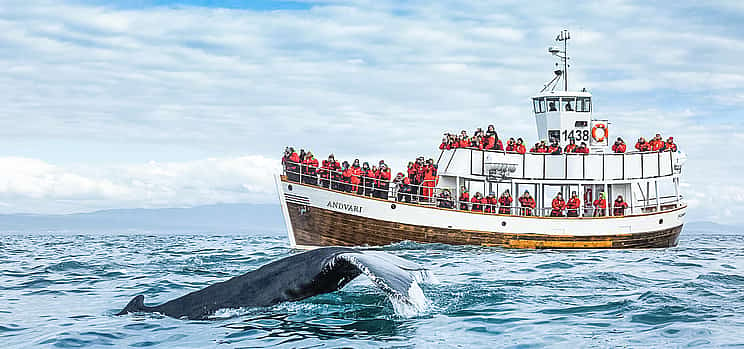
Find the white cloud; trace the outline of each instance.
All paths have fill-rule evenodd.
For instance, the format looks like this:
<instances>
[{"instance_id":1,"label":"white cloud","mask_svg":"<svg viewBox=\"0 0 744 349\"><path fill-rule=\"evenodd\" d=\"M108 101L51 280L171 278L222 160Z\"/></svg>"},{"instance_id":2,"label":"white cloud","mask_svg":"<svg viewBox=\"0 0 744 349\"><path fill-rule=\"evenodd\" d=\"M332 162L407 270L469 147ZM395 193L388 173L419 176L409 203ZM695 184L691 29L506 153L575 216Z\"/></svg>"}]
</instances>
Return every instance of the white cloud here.
<instances>
[{"instance_id":1,"label":"white cloud","mask_svg":"<svg viewBox=\"0 0 744 349\"><path fill-rule=\"evenodd\" d=\"M36 159L9 157L0 158L0 210L4 212L66 212L121 207L175 207L219 203L248 202L273 202L275 195L272 175L280 172L280 166L278 161L260 156L244 156L232 158L217 158L183 162L150 162L143 164L96 166L83 165L73 166L58 166Z\"/></svg>"}]
</instances>

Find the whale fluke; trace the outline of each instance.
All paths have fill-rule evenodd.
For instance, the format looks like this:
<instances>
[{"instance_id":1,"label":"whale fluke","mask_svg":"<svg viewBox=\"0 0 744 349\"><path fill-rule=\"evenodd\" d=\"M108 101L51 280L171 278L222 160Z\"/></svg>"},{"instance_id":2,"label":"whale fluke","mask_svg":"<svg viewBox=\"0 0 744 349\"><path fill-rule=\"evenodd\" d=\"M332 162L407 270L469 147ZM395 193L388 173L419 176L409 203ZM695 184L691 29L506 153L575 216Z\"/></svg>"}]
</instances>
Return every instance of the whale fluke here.
<instances>
[{"instance_id":1,"label":"whale fluke","mask_svg":"<svg viewBox=\"0 0 744 349\"><path fill-rule=\"evenodd\" d=\"M143 294L135 296L118 315L139 312L156 312L176 318L205 319L221 309L271 306L286 301L297 301L320 294L332 292L342 288L362 273L388 295L397 313L404 315L415 314L425 309L427 301L417 282L428 275L425 269L413 263L381 251L362 251L350 248L328 247L304 252L269 263L255 270L191 293L157 306L145 306Z\"/></svg>"}]
</instances>

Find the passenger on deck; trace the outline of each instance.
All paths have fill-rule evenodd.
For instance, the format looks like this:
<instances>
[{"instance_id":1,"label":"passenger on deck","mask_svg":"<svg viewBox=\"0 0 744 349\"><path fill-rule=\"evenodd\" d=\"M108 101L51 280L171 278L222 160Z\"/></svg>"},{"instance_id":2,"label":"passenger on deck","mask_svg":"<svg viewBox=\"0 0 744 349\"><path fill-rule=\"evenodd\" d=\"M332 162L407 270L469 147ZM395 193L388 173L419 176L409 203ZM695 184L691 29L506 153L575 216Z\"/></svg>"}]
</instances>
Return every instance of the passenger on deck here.
<instances>
[{"instance_id":1,"label":"passenger on deck","mask_svg":"<svg viewBox=\"0 0 744 349\"><path fill-rule=\"evenodd\" d=\"M573 153L576 151L577 147L576 142L575 144L575 139L571 138L568 145L566 145L565 149L565 153Z\"/></svg>"},{"instance_id":2,"label":"passenger on deck","mask_svg":"<svg viewBox=\"0 0 744 349\"><path fill-rule=\"evenodd\" d=\"M635 146L635 148L637 151L644 152L649 151L651 150L651 146L646 141L644 137L640 137L637 142Z\"/></svg>"},{"instance_id":3,"label":"passenger on deck","mask_svg":"<svg viewBox=\"0 0 744 349\"><path fill-rule=\"evenodd\" d=\"M600 216L605 216L606 214L606 209L607 205L604 191L599 193L599 198L593 202L594 210L594 215L595 217Z\"/></svg>"},{"instance_id":4,"label":"passenger on deck","mask_svg":"<svg viewBox=\"0 0 744 349\"><path fill-rule=\"evenodd\" d=\"M522 208L522 215L527 216L531 216L533 215L533 211L536 207L536 203L534 199L526 189L524 193L519 199L519 202Z\"/></svg>"},{"instance_id":5,"label":"passenger on deck","mask_svg":"<svg viewBox=\"0 0 744 349\"><path fill-rule=\"evenodd\" d=\"M411 202L411 195L410 180L402 173L398 173L395 178L393 182L394 187L397 194L397 200L401 202Z\"/></svg>"},{"instance_id":6,"label":"passenger on deck","mask_svg":"<svg viewBox=\"0 0 744 349\"><path fill-rule=\"evenodd\" d=\"M371 196L374 189L375 181L375 173L377 170L376 165L371 168L368 162L364 162L361 169L361 184L356 193L360 195Z\"/></svg>"},{"instance_id":7,"label":"passenger on deck","mask_svg":"<svg viewBox=\"0 0 744 349\"><path fill-rule=\"evenodd\" d=\"M567 216L570 217L578 217L579 215L579 209L581 205L581 201L578 196L576 191L573 191L571 197L567 203L566 206L567 212Z\"/></svg>"},{"instance_id":8,"label":"passenger on deck","mask_svg":"<svg viewBox=\"0 0 744 349\"><path fill-rule=\"evenodd\" d=\"M459 204L460 210L464 210L465 211L469 210L468 205L470 201L470 199L468 191L466 187L462 185L461 189L461 193L459 199Z\"/></svg>"},{"instance_id":9,"label":"passenger on deck","mask_svg":"<svg viewBox=\"0 0 744 349\"><path fill-rule=\"evenodd\" d=\"M518 137L515 151L520 154L525 154L526 152L526 148L524 144L524 142L522 138L519 138Z\"/></svg>"},{"instance_id":10,"label":"passenger on deck","mask_svg":"<svg viewBox=\"0 0 744 349\"><path fill-rule=\"evenodd\" d=\"M628 208L628 204L624 201L622 195L618 195L618 196L614 203L613 214L615 216L624 216L625 212L625 208L626 210Z\"/></svg>"},{"instance_id":11,"label":"passenger on deck","mask_svg":"<svg viewBox=\"0 0 744 349\"><path fill-rule=\"evenodd\" d=\"M352 170L348 162L347 161L343 161L341 167L342 167L341 180L342 184L341 185L341 190L347 192L351 192L351 186Z\"/></svg>"},{"instance_id":12,"label":"passenger on deck","mask_svg":"<svg viewBox=\"0 0 744 349\"><path fill-rule=\"evenodd\" d=\"M566 204L562 196L562 193L559 192L553 200L551 205L552 209L550 216L553 217L563 217L563 210L565 209L566 205Z\"/></svg>"},{"instance_id":13,"label":"passenger on deck","mask_svg":"<svg viewBox=\"0 0 744 349\"><path fill-rule=\"evenodd\" d=\"M351 171L351 177L350 181L351 187L349 191L353 193L359 193L359 186L361 182L362 168L361 168L359 159L355 159L350 169Z\"/></svg>"},{"instance_id":14,"label":"passenger on deck","mask_svg":"<svg viewBox=\"0 0 744 349\"><path fill-rule=\"evenodd\" d=\"M615 153L625 153L626 151L626 145L622 138L620 137L618 137L616 141L613 145L612 147L612 151Z\"/></svg>"},{"instance_id":15,"label":"passenger on deck","mask_svg":"<svg viewBox=\"0 0 744 349\"><path fill-rule=\"evenodd\" d=\"M570 101L566 103L565 107L565 111L573 111L573 109L571 105Z\"/></svg>"},{"instance_id":16,"label":"passenger on deck","mask_svg":"<svg viewBox=\"0 0 744 349\"><path fill-rule=\"evenodd\" d=\"M495 194L494 192L490 192L488 196L483 198L481 201L484 207L484 212L489 213L495 213L496 211L496 206L498 203L497 199L495 198Z\"/></svg>"},{"instance_id":17,"label":"passenger on deck","mask_svg":"<svg viewBox=\"0 0 744 349\"><path fill-rule=\"evenodd\" d=\"M494 135L489 135L487 134L482 140L481 144L483 144L483 145L482 149L491 150L495 148L496 146L496 139Z\"/></svg>"},{"instance_id":18,"label":"passenger on deck","mask_svg":"<svg viewBox=\"0 0 744 349\"><path fill-rule=\"evenodd\" d=\"M475 148L481 150L483 150L485 146L484 143L482 136L478 135L480 136L475 136L471 138L470 146L471 148Z\"/></svg>"},{"instance_id":19,"label":"passenger on deck","mask_svg":"<svg viewBox=\"0 0 744 349\"><path fill-rule=\"evenodd\" d=\"M514 138L510 138L507 142L507 147L506 145L505 151L510 152L516 152L516 142Z\"/></svg>"},{"instance_id":20,"label":"passenger on deck","mask_svg":"<svg viewBox=\"0 0 744 349\"><path fill-rule=\"evenodd\" d=\"M318 161L311 152L308 152L305 157L303 161L303 167L305 170L303 174L304 178L303 182L307 184L314 185L318 185L317 178L317 173L319 165Z\"/></svg>"},{"instance_id":21,"label":"passenger on deck","mask_svg":"<svg viewBox=\"0 0 744 349\"><path fill-rule=\"evenodd\" d=\"M282 161L284 162L288 180L296 182L299 182L300 176L300 166L299 168L300 160L299 155L295 151L293 147L290 147L285 150L285 156Z\"/></svg>"},{"instance_id":22,"label":"passenger on deck","mask_svg":"<svg viewBox=\"0 0 744 349\"><path fill-rule=\"evenodd\" d=\"M330 188L330 180L332 176L332 173L336 171L340 168L340 164L336 161L333 154L330 154L327 160L322 160L322 165L320 170L321 186L325 188ZM333 176L335 179L335 173Z\"/></svg>"},{"instance_id":23,"label":"passenger on deck","mask_svg":"<svg viewBox=\"0 0 744 349\"><path fill-rule=\"evenodd\" d=\"M495 130L495 126L493 125L488 125L487 130L485 133L485 136L494 136L494 138L498 138L497 134Z\"/></svg>"},{"instance_id":24,"label":"passenger on deck","mask_svg":"<svg viewBox=\"0 0 744 349\"><path fill-rule=\"evenodd\" d=\"M462 148L466 148L470 146L470 140L468 136L467 137L467 132L464 130L462 130L459 139L460 137L459 147Z\"/></svg>"},{"instance_id":25,"label":"passenger on deck","mask_svg":"<svg viewBox=\"0 0 744 349\"><path fill-rule=\"evenodd\" d=\"M558 142L557 141L553 141L547 151L549 154L554 155L560 155L562 152L561 148Z\"/></svg>"},{"instance_id":26,"label":"passenger on deck","mask_svg":"<svg viewBox=\"0 0 744 349\"><path fill-rule=\"evenodd\" d=\"M448 137L444 137L442 140L442 142L439 147L440 150L450 150L452 147L450 142L449 141Z\"/></svg>"},{"instance_id":27,"label":"passenger on deck","mask_svg":"<svg viewBox=\"0 0 744 349\"><path fill-rule=\"evenodd\" d=\"M663 151L664 146L665 144L662 139L660 134L657 133L654 138L650 141L649 142L650 150L653 151Z\"/></svg>"},{"instance_id":28,"label":"passenger on deck","mask_svg":"<svg viewBox=\"0 0 744 349\"><path fill-rule=\"evenodd\" d=\"M513 201L513 200L508 189L502 193L502 194L498 201L499 207L499 214L511 214L511 205Z\"/></svg>"},{"instance_id":29,"label":"passenger on deck","mask_svg":"<svg viewBox=\"0 0 744 349\"><path fill-rule=\"evenodd\" d=\"M382 159L379 163L379 167L375 176L376 180L377 178L375 189L375 197L382 199L388 199L389 184L391 179L391 174L390 170Z\"/></svg>"},{"instance_id":30,"label":"passenger on deck","mask_svg":"<svg viewBox=\"0 0 744 349\"><path fill-rule=\"evenodd\" d=\"M575 152L581 154L589 154L589 148L588 148L586 143L585 142L581 142L581 144L576 148Z\"/></svg>"},{"instance_id":31,"label":"passenger on deck","mask_svg":"<svg viewBox=\"0 0 744 349\"><path fill-rule=\"evenodd\" d=\"M677 152L677 146L674 142L673 137L669 137L667 141L666 142L666 150L669 151L673 152Z\"/></svg>"},{"instance_id":32,"label":"passenger on deck","mask_svg":"<svg viewBox=\"0 0 744 349\"><path fill-rule=\"evenodd\" d=\"M437 197L437 203L438 207L443 208L450 209L454 208L454 204L452 200L450 192L448 189L444 189Z\"/></svg>"},{"instance_id":33,"label":"passenger on deck","mask_svg":"<svg viewBox=\"0 0 744 349\"><path fill-rule=\"evenodd\" d=\"M437 178L437 168L432 159L428 159L423 169L424 173L423 181L422 185L423 187L422 194L427 200L431 198L434 192L434 187L436 186Z\"/></svg>"},{"instance_id":34,"label":"passenger on deck","mask_svg":"<svg viewBox=\"0 0 744 349\"><path fill-rule=\"evenodd\" d=\"M472 204L472 211L477 212L482 212L483 210L483 205L482 200L484 199L481 194L480 192L476 192L475 196L473 196L471 200Z\"/></svg>"}]
</instances>

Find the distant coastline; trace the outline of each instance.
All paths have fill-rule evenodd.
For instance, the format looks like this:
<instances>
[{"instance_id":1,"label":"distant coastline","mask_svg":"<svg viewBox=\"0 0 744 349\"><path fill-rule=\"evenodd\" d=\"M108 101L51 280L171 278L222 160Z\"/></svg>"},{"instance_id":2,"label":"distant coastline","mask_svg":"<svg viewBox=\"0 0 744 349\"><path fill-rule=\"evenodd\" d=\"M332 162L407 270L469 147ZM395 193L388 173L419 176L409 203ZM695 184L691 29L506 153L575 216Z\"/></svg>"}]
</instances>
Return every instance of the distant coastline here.
<instances>
[{"instance_id":1,"label":"distant coastline","mask_svg":"<svg viewBox=\"0 0 744 349\"><path fill-rule=\"evenodd\" d=\"M212 233L216 234L239 233L266 233L279 235L285 233L280 207L272 204L216 204L188 208L128 209L113 209L82 213L51 215L27 214L8 214L0 215L0 234L9 233Z\"/></svg>"}]
</instances>

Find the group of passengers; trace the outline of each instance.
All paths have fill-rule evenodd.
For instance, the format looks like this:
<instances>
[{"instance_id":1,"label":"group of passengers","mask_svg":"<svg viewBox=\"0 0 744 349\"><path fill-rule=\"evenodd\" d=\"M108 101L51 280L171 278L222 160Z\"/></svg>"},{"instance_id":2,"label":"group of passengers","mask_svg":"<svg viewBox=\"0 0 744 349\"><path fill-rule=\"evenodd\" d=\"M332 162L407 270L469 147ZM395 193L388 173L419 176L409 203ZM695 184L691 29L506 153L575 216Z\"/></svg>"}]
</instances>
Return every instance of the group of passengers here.
<instances>
[{"instance_id":1,"label":"group of passengers","mask_svg":"<svg viewBox=\"0 0 744 349\"><path fill-rule=\"evenodd\" d=\"M483 196L479 191L471 198L466 187L462 185L460 196L458 200L459 209L465 211L506 214L512 214L512 207L513 199L509 190L505 190L497 200L493 191L487 196ZM564 200L562 193L559 192L552 201L550 217L579 217L579 213L581 208L581 200L575 191L573 191L568 201ZM531 216L535 215L536 205L536 201L527 190L518 199L519 206L517 214L524 216ZM607 204L603 191L597 200L592 202L594 209L593 216L606 216ZM613 211L613 215L618 216L623 216L628 205L620 194L614 202ZM439 201L439 207L448 208L452 208L451 200L448 195L447 198L442 197Z\"/></svg>"},{"instance_id":2,"label":"group of passengers","mask_svg":"<svg viewBox=\"0 0 744 349\"><path fill-rule=\"evenodd\" d=\"M378 165L371 166L366 162L360 164L360 160L356 159L350 164L346 161L340 162L335 159L334 155L330 154L327 160L323 160L320 164L311 152L301 149L299 154L291 147L286 147L282 162L289 180L312 185L319 185L325 188L379 198L387 200L391 174L390 170L384 160L379 161Z\"/></svg>"},{"instance_id":3,"label":"group of passengers","mask_svg":"<svg viewBox=\"0 0 744 349\"><path fill-rule=\"evenodd\" d=\"M424 156L420 156L414 161L408 163L407 168L407 174L402 173L398 173L393 181L397 194L398 201L411 202L419 202L423 201L428 202L432 199L437 182L437 166L432 159L424 160Z\"/></svg>"},{"instance_id":4,"label":"group of passengers","mask_svg":"<svg viewBox=\"0 0 744 349\"><path fill-rule=\"evenodd\" d=\"M640 152L662 152L667 151L676 152L678 148L674 141L674 137L669 137L665 142L662 138L661 135L657 133L649 142L644 137L640 137L635 145L635 149ZM618 137L612 147L612 151L616 153L625 153L627 148L626 144L622 138Z\"/></svg>"},{"instance_id":5,"label":"group of passengers","mask_svg":"<svg viewBox=\"0 0 744 349\"><path fill-rule=\"evenodd\" d=\"M523 154L527 151L522 138L510 138L505 146L495 130L494 125L489 125L486 131L483 131L481 127L477 129L472 137L468 136L467 131L462 130L459 135L449 133L445 133L441 143L438 149L447 150L459 148L472 148L482 150L498 150Z\"/></svg>"},{"instance_id":6,"label":"group of passengers","mask_svg":"<svg viewBox=\"0 0 744 349\"><path fill-rule=\"evenodd\" d=\"M579 144L581 145L577 145L574 139L571 139L568 145L564 148L562 148L557 140L555 140L548 146L545 141L538 142L530 149L530 153L544 153L554 155L559 155L564 153L569 154L589 154L589 149L584 141Z\"/></svg>"}]
</instances>

